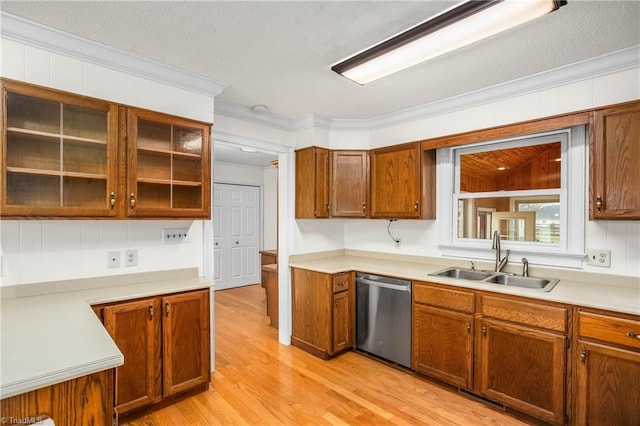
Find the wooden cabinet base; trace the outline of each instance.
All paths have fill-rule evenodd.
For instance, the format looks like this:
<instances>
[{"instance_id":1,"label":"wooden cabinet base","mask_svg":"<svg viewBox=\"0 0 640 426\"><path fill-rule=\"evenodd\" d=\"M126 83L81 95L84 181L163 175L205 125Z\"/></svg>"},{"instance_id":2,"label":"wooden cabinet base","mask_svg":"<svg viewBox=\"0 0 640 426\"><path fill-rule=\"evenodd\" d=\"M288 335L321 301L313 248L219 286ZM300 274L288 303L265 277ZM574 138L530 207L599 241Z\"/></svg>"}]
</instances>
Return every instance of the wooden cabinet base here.
<instances>
[{"instance_id":1,"label":"wooden cabinet base","mask_svg":"<svg viewBox=\"0 0 640 426\"><path fill-rule=\"evenodd\" d=\"M76 426L92 425L97 426L112 426L114 413L113 406L113 384L114 370L106 370L101 372L95 373L19 395L0 400L0 412L2 416L2 423L6 423L28 424L29 420L34 419L37 425L39 416L49 416L57 425Z\"/></svg>"},{"instance_id":2,"label":"wooden cabinet base","mask_svg":"<svg viewBox=\"0 0 640 426\"><path fill-rule=\"evenodd\" d=\"M166 398L164 398L157 403L130 411L124 414L118 416L118 422L122 424L143 416L150 413L174 404L180 401L190 397L208 390L209 388L209 383L205 383L182 393L176 394Z\"/></svg>"}]
</instances>

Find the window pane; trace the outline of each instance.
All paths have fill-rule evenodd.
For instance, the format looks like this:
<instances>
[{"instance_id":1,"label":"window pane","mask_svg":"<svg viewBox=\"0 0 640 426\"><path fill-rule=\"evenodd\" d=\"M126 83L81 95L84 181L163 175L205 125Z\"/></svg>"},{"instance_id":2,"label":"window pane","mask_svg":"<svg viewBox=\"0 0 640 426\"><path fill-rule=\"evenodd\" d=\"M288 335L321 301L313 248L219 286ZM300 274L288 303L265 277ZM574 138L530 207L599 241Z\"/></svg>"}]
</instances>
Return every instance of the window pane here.
<instances>
[{"instance_id":1,"label":"window pane","mask_svg":"<svg viewBox=\"0 0 640 426\"><path fill-rule=\"evenodd\" d=\"M489 192L505 190L513 191L518 190L549 189L560 188L561 184L560 172L561 168L561 142L554 142L545 144L465 154L460 156L460 192Z\"/></svg>"}]
</instances>

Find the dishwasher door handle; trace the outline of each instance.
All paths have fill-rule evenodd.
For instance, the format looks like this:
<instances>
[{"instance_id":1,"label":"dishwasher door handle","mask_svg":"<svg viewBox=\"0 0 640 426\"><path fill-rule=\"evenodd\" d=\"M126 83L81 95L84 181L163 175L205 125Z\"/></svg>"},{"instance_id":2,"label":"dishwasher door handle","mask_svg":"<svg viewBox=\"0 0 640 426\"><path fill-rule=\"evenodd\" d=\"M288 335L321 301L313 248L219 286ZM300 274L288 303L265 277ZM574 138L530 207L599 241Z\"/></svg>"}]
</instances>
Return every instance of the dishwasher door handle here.
<instances>
[{"instance_id":1,"label":"dishwasher door handle","mask_svg":"<svg viewBox=\"0 0 640 426\"><path fill-rule=\"evenodd\" d=\"M400 285L374 281L362 278L357 278L356 283L361 283L374 286L390 289L398 291L411 292L411 284L404 285Z\"/></svg>"}]
</instances>

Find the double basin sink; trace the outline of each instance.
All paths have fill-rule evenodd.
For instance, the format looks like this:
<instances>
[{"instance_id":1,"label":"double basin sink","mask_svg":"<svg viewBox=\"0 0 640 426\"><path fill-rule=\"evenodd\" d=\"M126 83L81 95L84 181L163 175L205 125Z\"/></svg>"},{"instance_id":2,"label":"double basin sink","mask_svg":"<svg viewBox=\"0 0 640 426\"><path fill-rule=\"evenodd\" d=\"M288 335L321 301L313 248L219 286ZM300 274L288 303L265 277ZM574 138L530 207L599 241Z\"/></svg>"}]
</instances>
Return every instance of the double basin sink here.
<instances>
[{"instance_id":1,"label":"double basin sink","mask_svg":"<svg viewBox=\"0 0 640 426\"><path fill-rule=\"evenodd\" d=\"M560 280L555 279L532 277L528 277L499 272L494 272L480 271L473 269L451 267L429 274L431 276L446 277L479 282L530 289L547 292L551 291Z\"/></svg>"}]
</instances>

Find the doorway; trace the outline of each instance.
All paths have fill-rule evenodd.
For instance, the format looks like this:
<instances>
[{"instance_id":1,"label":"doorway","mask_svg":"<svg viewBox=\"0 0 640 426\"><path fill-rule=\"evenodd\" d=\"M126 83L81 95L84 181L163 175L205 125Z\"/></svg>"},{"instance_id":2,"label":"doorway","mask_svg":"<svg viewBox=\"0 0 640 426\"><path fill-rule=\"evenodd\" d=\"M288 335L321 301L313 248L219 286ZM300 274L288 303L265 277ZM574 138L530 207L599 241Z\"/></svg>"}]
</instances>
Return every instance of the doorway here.
<instances>
[{"instance_id":1,"label":"doorway","mask_svg":"<svg viewBox=\"0 0 640 426\"><path fill-rule=\"evenodd\" d=\"M259 283L261 275L259 269L260 225L260 187L248 185L214 183L213 196L213 223L214 281L216 290L226 289Z\"/></svg>"}]
</instances>

